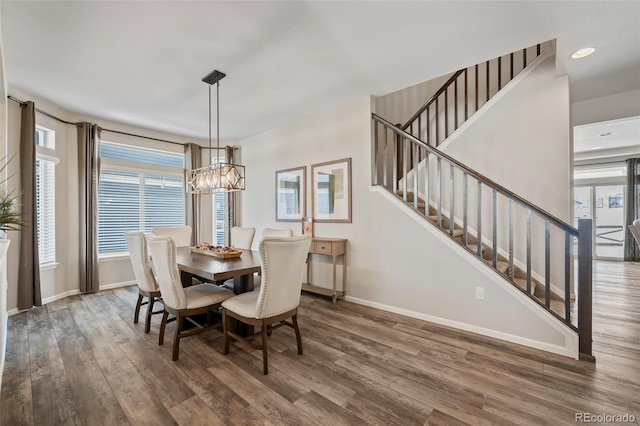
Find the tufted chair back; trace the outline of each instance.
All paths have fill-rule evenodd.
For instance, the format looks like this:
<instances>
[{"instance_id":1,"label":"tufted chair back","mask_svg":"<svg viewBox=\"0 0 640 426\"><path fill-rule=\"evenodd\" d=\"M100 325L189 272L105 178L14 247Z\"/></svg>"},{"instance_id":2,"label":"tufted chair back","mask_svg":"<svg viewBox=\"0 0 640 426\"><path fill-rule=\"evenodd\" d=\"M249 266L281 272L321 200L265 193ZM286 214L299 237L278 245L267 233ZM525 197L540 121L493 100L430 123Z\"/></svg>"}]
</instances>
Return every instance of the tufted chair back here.
<instances>
[{"instance_id":1,"label":"tufted chair back","mask_svg":"<svg viewBox=\"0 0 640 426\"><path fill-rule=\"evenodd\" d=\"M262 238L267 237L273 236L280 237L289 237L293 236L293 231L290 229L283 229L265 228L262 232Z\"/></svg>"},{"instance_id":2,"label":"tufted chair back","mask_svg":"<svg viewBox=\"0 0 640 426\"><path fill-rule=\"evenodd\" d=\"M252 243L254 236L255 232L255 228L251 227L243 228L245 227L232 227L230 234L230 242L235 248L242 249L251 250Z\"/></svg>"},{"instance_id":3,"label":"tufted chair back","mask_svg":"<svg viewBox=\"0 0 640 426\"><path fill-rule=\"evenodd\" d=\"M180 279L180 275L177 263L177 255L176 244L172 237L168 236L158 236L150 235L148 238L148 243L153 265L156 273L156 277L163 300L166 306L176 310L185 309L187 306L187 299Z\"/></svg>"},{"instance_id":4,"label":"tufted chair back","mask_svg":"<svg viewBox=\"0 0 640 426\"><path fill-rule=\"evenodd\" d=\"M192 244L192 230L191 226L185 226L171 227L155 227L151 229L151 233L157 236L171 236L174 240L176 244L176 247L186 247L191 246L196 244Z\"/></svg>"},{"instance_id":5,"label":"tufted chair back","mask_svg":"<svg viewBox=\"0 0 640 426\"><path fill-rule=\"evenodd\" d=\"M148 252L146 235L140 231L128 231L124 233L130 255L130 259L132 264L137 284L143 290L147 292L154 292L160 290L153 274Z\"/></svg>"},{"instance_id":6,"label":"tufted chair back","mask_svg":"<svg viewBox=\"0 0 640 426\"><path fill-rule=\"evenodd\" d=\"M259 249L261 258L262 278L262 284L256 306L256 318L266 318L278 315L296 308L299 304L302 280L306 259L311 243L311 235L290 237L266 237L260 242Z\"/></svg>"}]
</instances>

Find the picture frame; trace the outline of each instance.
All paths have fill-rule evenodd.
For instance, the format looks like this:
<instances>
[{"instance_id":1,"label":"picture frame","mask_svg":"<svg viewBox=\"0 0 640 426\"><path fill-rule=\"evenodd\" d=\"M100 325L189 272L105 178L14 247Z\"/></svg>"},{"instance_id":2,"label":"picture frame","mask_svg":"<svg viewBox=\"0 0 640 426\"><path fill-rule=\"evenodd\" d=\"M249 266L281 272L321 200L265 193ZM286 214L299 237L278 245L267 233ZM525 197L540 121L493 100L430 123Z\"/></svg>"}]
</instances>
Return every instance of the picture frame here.
<instances>
[{"instance_id":1,"label":"picture frame","mask_svg":"<svg viewBox=\"0 0 640 426\"><path fill-rule=\"evenodd\" d=\"M312 214L314 222L352 223L352 190L351 157L322 163L312 164L311 169L313 194L312 201Z\"/></svg>"},{"instance_id":2,"label":"picture frame","mask_svg":"<svg viewBox=\"0 0 640 426\"><path fill-rule=\"evenodd\" d=\"M302 218L306 216L306 166L298 167L275 171L276 188L275 197L276 222L299 222Z\"/></svg>"}]
</instances>

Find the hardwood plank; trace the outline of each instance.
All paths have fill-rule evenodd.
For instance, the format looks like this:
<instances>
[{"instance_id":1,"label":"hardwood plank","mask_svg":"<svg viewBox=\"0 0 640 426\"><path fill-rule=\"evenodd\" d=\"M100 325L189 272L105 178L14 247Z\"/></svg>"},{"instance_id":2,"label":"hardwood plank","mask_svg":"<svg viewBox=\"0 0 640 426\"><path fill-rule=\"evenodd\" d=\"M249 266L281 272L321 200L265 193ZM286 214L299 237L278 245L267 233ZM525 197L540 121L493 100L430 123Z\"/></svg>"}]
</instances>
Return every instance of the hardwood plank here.
<instances>
[{"instance_id":1,"label":"hardwood plank","mask_svg":"<svg viewBox=\"0 0 640 426\"><path fill-rule=\"evenodd\" d=\"M175 425L176 423L166 409L160 402L157 395L150 391L143 379L133 367L129 369L107 377L107 380L112 390L127 418L130 423L136 425ZM172 390L168 389L165 391L169 392Z\"/></svg>"},{"instance_id":2,"label":"hardwood plank","mask_svg":"<svg viewBox=\"0 0 640 426\"><path fill-rule=\"evenodd\" d=\"M247 401L256 409L276 423L289 424L321 425L322 424L296 408L287 400L229 362L225 362L214 368L210 369L214 375L227 384L240 396Z\"/></svg>"},{"instance_id":3,"label":"hardwood plank","mask_svg":"<svg viewBox=\"0 0 640 426\"><path fill-rule=\"evenodd\" d=\"M341 425L339 424L350 425L368 425L365 421L340 406L337 405L313 391L311 391L296 401L294 404L313 418L322 419L324 424Z\"/></svg>"},{"instance_id":4,"label":"hardwood plank","mask_svg":"<svg viewBox=\"0 0 640 426\"><path fill-rule=\"evenodd\" d=\"M110 388L103 394L95 396L91 398L84 398L81 404L78 404L78 411L83 425L89 425L94 426L102 425L106 426L119 425L128 425L130 424L123 410Z\"/></svg>"},{"instance_id":5,"label":"hardwood plank","mask_svg":"<svg viewBox=\"0 0 640 426\"><path fill-rule=\"evenodd\" d=\"M31 384L27 320L25 312L8 318L7 325L7 340L5 360L5 366L2 378L2 389L0 401L0 425L34 425L32 391Z\"/></svg>"},{"instance_id":6,"label":"hardwood plank","mask_svg":"<svg viewBox=\"0 0 640 426\"><path fill-rule=\"evenodd\" d=\"M469 424L461 421L442 412L438 410L433 410L432 414L428 419L425 425L434 426L464 426Z\"/></svg>"},{"instance_id":7,"label":"hardwood plank","mask_svg":"<svg viewBox=\"0 0 640 426\"><path fill-rule=\"evenodd\" d=\"M198 426L208 426L223 425L225 424L196 394L190 398L180 403L169 409L169 411L179 425Z\"/></svg>"}]
</instances>

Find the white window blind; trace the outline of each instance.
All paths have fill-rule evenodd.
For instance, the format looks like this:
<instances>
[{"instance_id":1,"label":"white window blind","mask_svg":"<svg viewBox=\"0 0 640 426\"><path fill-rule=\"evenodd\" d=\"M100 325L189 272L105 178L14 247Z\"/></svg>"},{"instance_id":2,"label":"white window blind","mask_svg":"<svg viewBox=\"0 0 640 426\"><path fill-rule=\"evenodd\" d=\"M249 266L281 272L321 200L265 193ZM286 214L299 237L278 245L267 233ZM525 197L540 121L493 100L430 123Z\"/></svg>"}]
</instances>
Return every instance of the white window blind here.
<instances>
[{"instance_id":1,"label":"white window blind","mask_svg":"<svg viewBox=\"0 0 640 426\"><path fill-rule=\"evenodd\" d=\"M103 142L101 148L101 168L99 192L98 243L99 254L109 254L128 251L123 232L139 230L149 233L152 227L185 225L184 159L182 154L148 150L140 148Z\"/></svg>"},{"instance_id":2,"label":"white window blind","mask_svg":"<svg viewBox=\"0 0 640 426\"><path fill-rule=\"evenodd\" d=\"M38 158L36 161L36 192L37 214L38 242L39 265L44 266L55 263L56 259L55 242L55 161Z\"/></svg>"},{"instance_id":3,"label":"white window blind","mask_svg":"<svg viewBox=\"0 0 640 426\"><path fill-rule=\"evenodd\" d=\"M227 194L222 192L212 194L212 210L213 218L212 216L213 230L213 244L220 245L224 245L225 241L225 218ZM213 163L224 162L225 158L223 155L217 158L212 156L211 160Z\"/></svg>"}]
</instances>

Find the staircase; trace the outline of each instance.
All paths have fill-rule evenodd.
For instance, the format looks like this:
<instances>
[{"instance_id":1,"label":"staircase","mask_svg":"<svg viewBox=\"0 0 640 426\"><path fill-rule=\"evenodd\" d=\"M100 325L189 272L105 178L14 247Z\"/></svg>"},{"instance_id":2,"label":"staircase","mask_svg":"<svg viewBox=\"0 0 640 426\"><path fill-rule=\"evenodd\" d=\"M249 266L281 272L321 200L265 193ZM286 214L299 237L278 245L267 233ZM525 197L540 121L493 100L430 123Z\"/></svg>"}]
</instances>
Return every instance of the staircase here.
<instances>
[{"instance_id":1,"label":"staircase","mask_svg":"<svg viewBox=\"0 0 640 426\"><path fill-rule=\"evenodd\" d=\"M580 358L592 360L591 289L591 220L580 220L577 229L437 149L476 112L481 109L520 72L542 55L549 54L539 45L457 71L404 125L395 125L373 113L372 184L386 189L426 221L444 232L464 250L508 282L552 316L578 334ZM577 292L577 303L572 304L570 296ZM577 267L574 262L577 250Z\"/></svg>"}]
</instances>

